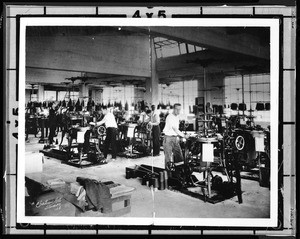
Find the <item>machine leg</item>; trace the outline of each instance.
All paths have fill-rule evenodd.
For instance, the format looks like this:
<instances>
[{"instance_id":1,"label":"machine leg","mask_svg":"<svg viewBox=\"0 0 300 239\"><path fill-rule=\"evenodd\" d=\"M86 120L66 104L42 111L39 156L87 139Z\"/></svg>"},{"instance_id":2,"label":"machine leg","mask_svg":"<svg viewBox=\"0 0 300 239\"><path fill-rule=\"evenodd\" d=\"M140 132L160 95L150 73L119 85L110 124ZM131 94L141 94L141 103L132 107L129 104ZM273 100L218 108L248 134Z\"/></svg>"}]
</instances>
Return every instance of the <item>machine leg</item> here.
<instances>
[{"instance_id":1,"label":"machine leg","mask_svg":"<svg viewBox=\"0 0 300 239\"><path fill-rule=\"evenodd\" d=\"M211 177L210 173L208 173L207 178L207 182L208 196L210 199L211 195Z\"/></svg>"},{"instance_id":2,"label":"machine leg","mask_svg":"<svg viewBox=\"0 0 300 239\"><path fill-rule=\"evenodd\" d=\"M61 141L59 145L62 145L63 140L66 133L65 130L62 130Z\"/></svg>"},{"instance_id":3,"label":"machine leg","mask_svg":"<svg viewBox=\"0 0 300 239\"><path fill-rule=\"evenodd\" d=\"M78 153L79 153L79 165L81 165L82 161L83 153L81 146Z\"/></svg>"},{"instance_id":4,"label":"machine leg","mask_svg":"<svg viewBox=\"0 0 300 239\"><path fill-rule=\"evenodd\" d=\"M45 130L44 123L42 120L41 125L41 139L45 140L44 139L44 132Z\"/></svg>"},{"instance_id":5,"label":"machine leg","mask_svg":"<svg viewBox=\"0 0 300 239\"><path fill-rule=\"evenodd\" d=\"M201 187L202 193L204 196L204 201L205 203L207 198L205 197L207 196L203 187Z\"/></svg>"},{"instance_id":6,"label":"machine leg","mask_svg":"<svg viewBox=\"0 0 300 239\"><path fill-rule=\"evenodd\" d=\"M239 203L241 204L243 202L242 199L241 185L241 181L240 172L239 163L235 160L234 159L234 164L236 179L236 191L238 198Z\"/></svg>"},{"instance_id":7,"label":"machine leg","mask_svg":"<svg viewBox=\"0 0 300 239\"><path fill-rule=\"evenodd\" d=\"M207 170L206 168L207 174L207 184L208 196L210 199L211 195L211 174L210 170L209 166L210 168L210 163L207 162Z\"/></svg>"}]
</instances>

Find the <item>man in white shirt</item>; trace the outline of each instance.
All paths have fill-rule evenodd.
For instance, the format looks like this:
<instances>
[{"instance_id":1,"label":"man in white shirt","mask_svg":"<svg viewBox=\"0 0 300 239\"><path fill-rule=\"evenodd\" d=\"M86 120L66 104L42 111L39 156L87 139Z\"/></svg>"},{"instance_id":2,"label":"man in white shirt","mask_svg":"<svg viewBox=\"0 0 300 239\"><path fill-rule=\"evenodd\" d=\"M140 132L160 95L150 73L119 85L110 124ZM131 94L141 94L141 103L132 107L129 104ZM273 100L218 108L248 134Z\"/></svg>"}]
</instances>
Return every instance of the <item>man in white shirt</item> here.
<instances>
[{"instance_id":1,"label":"man in white shirt","mask_svg":"<svg viewBox=\"0 0 300 239\"><path fill-rule=\"evenodd\" d=\"M141 113L140 114L140 118L139 116L138 123L140 123L149 122L150 120L150 119L147 114L147 112L149 109L149 107L147 106L145 106L144 111L143 109Z\"/></svg>"},{"instance_id":2,"label":"man in white shirt","mask_svg":"<svg viewBox=\"0 0 300 239\"><path fill-rule=\"evenodd\" d=\"M115 160L116 158L117 151L116 142L117 129L118 127L114 116L113 113L109 112L106 106L102 107L102 109L104 116L104 118L100 121L95 123L89 123L91 124L95 124L93 125L98 126L104 124L105 124L106 128L106 136L104 144L104 150L103 155L104 153L104 159L106 160L108 152L109 147L111 144L112 154L112 159Z\"/></svg>"},{"instance_id":3,"label":"man in white shirt","mask_svg":"<svg viewBox=\"0 0 300 239\"><path fill-rule=\"evenodd\" d=\"M179 116L181 108L181 104L176 103L178 104L174 104L173 112L171 113L167 116L165 126L163 131L165 135L163 144L164 148L165 160L165 166L167 170L171 170L170 166L173 161L175 166L183 164L184 158L183 160L183 156L179 142L179 137L183 137L185 138L189 137L183 134L179 129ZM172 153L174 156L174 163L172 157Z\"/></svg>"}]
</instances>

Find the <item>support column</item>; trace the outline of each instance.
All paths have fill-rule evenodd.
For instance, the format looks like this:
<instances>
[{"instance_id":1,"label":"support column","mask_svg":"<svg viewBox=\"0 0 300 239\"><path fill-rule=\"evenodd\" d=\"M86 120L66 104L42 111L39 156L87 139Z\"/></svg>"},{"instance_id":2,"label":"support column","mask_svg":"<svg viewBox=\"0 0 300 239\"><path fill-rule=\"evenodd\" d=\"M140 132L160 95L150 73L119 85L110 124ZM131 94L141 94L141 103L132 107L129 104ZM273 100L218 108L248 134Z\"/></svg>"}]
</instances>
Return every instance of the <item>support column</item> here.
<instances>
[{"instance_id":1,"label":"support column","mask_svg":"<svg viewBox=\"0 0 300 239\"><path fill-rule=\"evenodd\" d=\"M96 91L97 90L93 89L90 91L92 92L91 95L91 99L95 101L96 103Z\"/></svg>"},{"instance_id":2,"label":"support column","mask_svg":"<svg viewBox=\"0 0 300 239\"><path fill-rule=\"evenodd\" d=\"M155 50L153 38L151 38L150 43L150 63L151 77L147 79L146 80L146 86L145 101L150 105L155 104L153 105L158 105L159 101L158 89L159 87L159 78L157 73L156 60L157 59Z\"/></svg>"},{"instance_id":3,"label":"support column","mask_svg":"<svg viewBox=\"0 0 300 239\"><path fill-rule=\"evenodd\" d=\"M37 100L40 102L44 101L44 85L38 85L38 90L37 95L38 93Z\"/></svg>"},{"instance_id":4,"label":"support column","mask_svg":"<svg viewBox=\"0 0 300 239\"><path fill-rule=\"evenodd\" d=\"M211 91L213 83L214 83L212 78L211 75L212 74L207 73L207 69L206 72L206 77L205 75L206 79L206 84L205 88L206 92L204 92L204 96L206 96L205 101L205 107L207 102L208 103L209 101L211 108L212 106L212 91Z\"/></svg>"},{"instance_id":5,"label":"support column","mask_svg":"<svg viewBox=\"0 0 300 239\"><path fill-rule=\"evenodd\" d=\"M204 90L203 92L204 88L204 78L202 77L198 79L198 97L204 97Z\"/></svg>"},{"instance_id":6,"label":"support column","mask_svg":"<svg viewBox=\"0 0 300 239\"><path fill-rule=\"evenodd\" d=\"M89 91L88 86L84 84L83 84L79 86L79 95L80 101L84 100L84 105L86 106L88 101Z\"/></svg>"},{"instance_id":7,"label":"support column","mask_svg":"<svg viewBox=\"0 0 300 239\"><path fill-rule=\"evenodd\" d=\"M103 102L102 95L103 97L102 91L103 93L103 89L96 89L92 91L92 99L94 100L95 104L99 104Z\"/></svg>"},{"instance_id":8,"label":"support column","mask_svg":"<svg viewBox=\"0 0 300 239\"><path fill-rule=\"evenodd\" d=\"M99 103L103 103L103 93L104 89L100 89L98 92Z\"/></svg>"},{"instance_id":9,"label":"support column","mask_svg":"<svg viewBox=\"0 0 300 239\"><path fill-rule=\"evenodd\" d=\"M212 107L212 105L222 105L225 103L224 88L224 75L221 71L220 73L215 73L207 74L207 89L212 89L208 91L207 92L207 98L206 102L210 102Z\"/></svg>"}]
</instances>

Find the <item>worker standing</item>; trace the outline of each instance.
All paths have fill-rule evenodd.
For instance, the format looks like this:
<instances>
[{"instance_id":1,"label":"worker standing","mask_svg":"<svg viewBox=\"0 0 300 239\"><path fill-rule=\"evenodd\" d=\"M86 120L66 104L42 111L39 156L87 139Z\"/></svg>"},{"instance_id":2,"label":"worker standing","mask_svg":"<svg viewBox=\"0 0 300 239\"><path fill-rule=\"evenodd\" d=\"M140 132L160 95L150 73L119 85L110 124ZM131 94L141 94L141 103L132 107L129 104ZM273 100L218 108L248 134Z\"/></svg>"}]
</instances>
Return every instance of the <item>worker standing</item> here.
<instances>
[{"instance_id":1,"label":"worker standing","mask_svg":"<svg viewBox=\"0 0 300 239\"><path fill-rule=\"evenodd\" d=\"M107 156L109 147L111 146L112 153L111 151L112 156L112 160L115 160L116 158L117 150L116 143L117 129L117 125L116 120L113 114L114 113L109 112L106 105L102 107L102 112L104 116L104 118L100 121L95 123L91 122L90 124L97 126L101 126L99 125L105 124L106 130L106 136L104 144L104 153L103 151L104 156L104 160L107 160Z\"/></svg>"},{"instance_id":2,"label":"worker standing","mask_svg":"<svg viewBox=\"0 0 300 239\"><path fill-rule=\"evenodd\" d=\"M160 119L158 111L157 112L156 107L157 106L153 105L151 107L152 112L151 113L150 119L150 123L152 126L152 130L153 148L153 156L157 156L160 155L160 135L161 133L159 123L160 125Z\"/></svg>"},{"instance_id":3,"label":"worker standing","mask_svg":"<svg viewBox=\"0 0 300 239\"><path fill-rule=\"evenodd\" d=\"M207 102L206 105L206 112L205 112L207 115L207 120L211 120L212 119L213 109L211 107L210 102ZM207 128L210 129L212 128L212 122L207 122Z\"/></svg>"},{"instance_id":4,"label":"worker standing","mask_svg":"<svg viewBox=\"0 0 300 239\"><path fill-rule=\"evenodd\" d=\"M173 108L173 112L168 115L166 119L166 123L163 131L165 135L163 144L165 157L165 166L168 171L172 171L172 162L176 166L180 165L184 163L184 159L183 156L179 142L179 137L189 138L185 134L179 130L179 116L181 108L181 104L177 103L175 103ZM174 163L172 157L172 153L174 157Z\"/></svg>"},{"instance_id":5,"label":"worker standing","mask_svg":"<svg viewBox=\"0 0 300 239\"><path fill-rule=\"evenodd\" d=\"M213 109L211 107L210 102L207 102L206 105L206 113L208 114L212 114L213 113Z\"/></svg>"},{"instance_id":6,"label":"worker standing","mask_svg":"<svg viewBox=\"0 0 300 239\"><path fill-rule=\"evenodd\" d=\"M138 123L145 123L150 121L150 120L147 114L147 110L149 113L149 107L147 106L146 105L140 114L138 121Z\"/></svg>"},{"instance_id":7,"label":"worker standing","mask_svg":"<svg viewBox=\"0 0 300 239\"><path fill-rule=\"evenodd\" d=\"M57 104L54 102L53 102L49 110L49 125L50 131L48 139L49 141L50 146L53 147L54 138L55 136L55 132L57 125L57 113L56 108Z\"/></svg>"}]
</instances>

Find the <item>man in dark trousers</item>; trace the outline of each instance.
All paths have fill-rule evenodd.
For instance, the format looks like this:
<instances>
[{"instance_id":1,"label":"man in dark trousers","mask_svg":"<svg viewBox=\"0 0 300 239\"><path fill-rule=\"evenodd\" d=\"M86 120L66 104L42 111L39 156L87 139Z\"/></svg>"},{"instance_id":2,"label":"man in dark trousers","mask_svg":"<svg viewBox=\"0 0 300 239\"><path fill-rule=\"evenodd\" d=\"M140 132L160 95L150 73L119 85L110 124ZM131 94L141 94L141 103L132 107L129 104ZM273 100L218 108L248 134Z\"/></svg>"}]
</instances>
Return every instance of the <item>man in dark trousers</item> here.
<instances>
[{"instance_id":1,"label":"man in dark trousers","mask_svg":"<svg viewBox=\"0 0 300 239\"><path fill-rule=\"evenodd\" d=\"M112 160L114 160L116 159L117 149L116 145L117 127L118 129L117 125L116 120L113 114L114 113L109 112L106 106L103 106L102 109L102 113L104 114L104 118L100 121L95 123L91 122L90 124L92 125L99 126L103 124L105 124L106 130L106 136L104 144L104 153L103 151L104 156L104 160L107 160L107 157L109 146L111 146L112 152Z\"/></svg>"},{"instance_id":2,"label":"man in dark trousers","mask_svg":"<svg viewBox=\"0 0 300 239\"><path fill-rule=\"evenodd\" d=\"M181 104L177 103L175 103L173 108L173 112L168 115L166 119L166 123L163 132L165 133L163 145L164 146L165 162L165 166L166 170L171 171L173 167L171 165L178 166L184 163L184 160L181 148L179 143L179 139L180 137L184 138L188 138L189 137L179 130L179 116L181 108Z\"/></svg>"},{"instance_id":3,"label":"man in dark trousers","mask_svg":"<svg viewBox=\"0 0 300 239\"><path fill-rule=\"evenodd\" d=\"M49 110L49 126L50 130L48 140L49 138L49 144L52 145L53 145L54 140L53 138L55 135L55 133L57 125L57 118L56 103L53 102Z\"/></svg>"},{"instance_id":4,"label":"man in dark trousers","mask_svg":"<svg viewBox=\"0 0 300 239\"><path fill-rule=\"evenodd\" d=\"M160 129L160 125L159 127L160 121L160 117L158 112L156 109L155 105L152 105L151 108L152 111L150 117L150 123L152 126L152 130L153 148L153 156L157 156L160 155L160 133L161 135Z\"/></svg>"}]
</instances>

